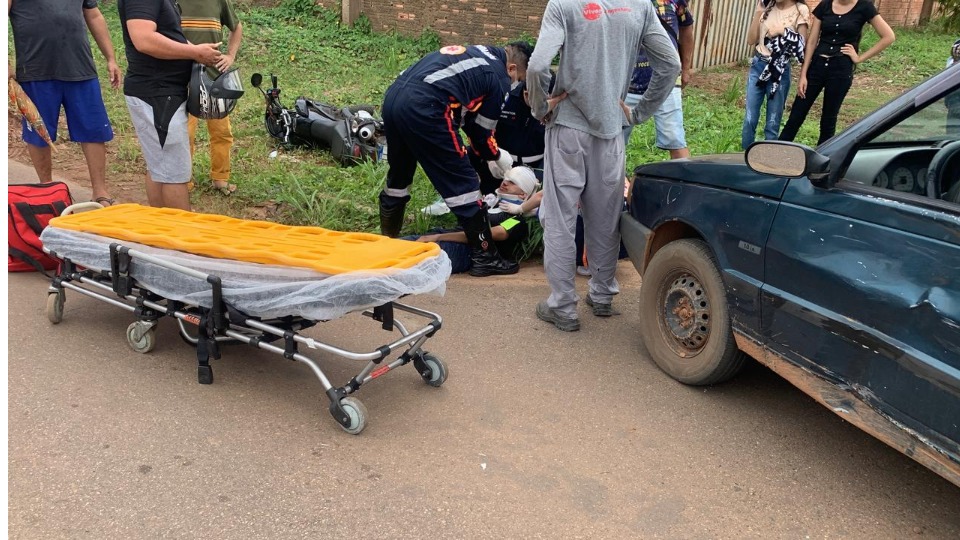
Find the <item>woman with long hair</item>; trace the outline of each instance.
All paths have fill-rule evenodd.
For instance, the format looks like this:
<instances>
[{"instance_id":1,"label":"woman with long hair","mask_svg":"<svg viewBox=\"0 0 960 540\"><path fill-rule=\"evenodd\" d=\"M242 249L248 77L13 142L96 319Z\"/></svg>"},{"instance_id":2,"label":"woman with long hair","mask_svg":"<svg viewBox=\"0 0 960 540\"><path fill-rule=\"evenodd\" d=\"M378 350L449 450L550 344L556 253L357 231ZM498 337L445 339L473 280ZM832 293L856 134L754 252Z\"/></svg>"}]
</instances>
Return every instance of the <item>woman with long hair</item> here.
<instances>
[{"instance_id":1,"label":"woman with long hair","mask_svg":"<svg viewBox=\"0 0 960 540\"><path fill-rule=\"evenodd\" d=\"M763 131L765 140L777 140L791 79L791 59L796 58L802 63L809 22L810 12L804 0L759 0L747 34L747 41L753 50L748 74L746 92L746 112L743 123L741 144L744 150L754 142L762 104L766 99L766 120Z\"/></svg>"},{"instance_id":2,"label":"woman with long hair","mask_svg":"<svg viewBox=\"0 0 960 540\"><path fill-rule=\"evenodd\" d=\"M780 135L779 140L793 141L812 105L822 91L824 95L817 146L835 135L838 115L843 101L852 84L855 66L878 54L895 41L895 33L879 14L872 0L825 0L813 10L806 52L798 83L797 96L793 104L789 118ZM861 54L859 48L863 28L867 23L871 24L880 37L877 43Z\"/></svg>"}]
</instances>

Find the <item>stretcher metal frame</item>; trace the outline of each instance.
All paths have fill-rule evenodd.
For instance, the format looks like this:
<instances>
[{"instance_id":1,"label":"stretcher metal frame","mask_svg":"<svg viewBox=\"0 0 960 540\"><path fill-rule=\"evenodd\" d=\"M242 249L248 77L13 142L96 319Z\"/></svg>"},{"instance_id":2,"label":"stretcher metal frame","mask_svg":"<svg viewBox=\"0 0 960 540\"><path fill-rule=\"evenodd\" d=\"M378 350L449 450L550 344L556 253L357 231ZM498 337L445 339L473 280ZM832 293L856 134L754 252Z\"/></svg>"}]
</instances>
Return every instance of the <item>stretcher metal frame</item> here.
<instances>
[{"instance_id":1,"label":"stretcher metal frame","mask_svg":"<svg viewBox=\"0 0 960 540\"><path fill-rule=\"evenodd\" d=\"M224 301L220 277L208 274L126 247L119 243L110 243L110 271L83 269L61 254L45 249L47 253L61 262L48 290L46 314L51 324L62 322L66 288L134 313L137 319L125 330L128 343L134 351L144 354L154 349L156 327L162 317L169 316L177 321L181 337L197 349L199 384L213 384L213 371L209 360L221 358L219 343L237 341L306 364L320 381L329 400L329 411L342 429L351 434L359 434L366 426L367 412L365 406L352 395L363 385L411 361L427 385L439 388L447 378L447 368L439 358L421 348L441 328L442 320L438 314L395 301L362 311L362 315L380 323L381 328L390 332L398 330L400 337L369 352L353 352L300 335L299 331L323 322L292 316L266 320L239 312ZM130 273L131 263L138 259L203 280L210 285L211 309L158 296L138 282ZM301 346L353 360L367 362L362 370L342 386L334 387L317 362L300 351ZM426 324L410 331L394 314L397 310L426 320ZM400 355L391 361L384 362L398 351Z\"/></svg>"}]
</instances>

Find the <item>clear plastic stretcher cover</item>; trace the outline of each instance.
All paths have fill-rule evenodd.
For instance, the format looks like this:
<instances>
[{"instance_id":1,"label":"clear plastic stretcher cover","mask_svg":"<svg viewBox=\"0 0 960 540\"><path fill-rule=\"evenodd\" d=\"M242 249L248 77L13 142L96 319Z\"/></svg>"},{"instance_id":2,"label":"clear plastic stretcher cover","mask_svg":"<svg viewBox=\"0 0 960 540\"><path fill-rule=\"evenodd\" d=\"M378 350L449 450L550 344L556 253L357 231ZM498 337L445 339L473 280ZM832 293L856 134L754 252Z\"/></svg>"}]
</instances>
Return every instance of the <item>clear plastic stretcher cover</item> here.
<instances>
[{"instance_id":1,"label":"clear plastic stretcher cover","mask_svg":"<svg viewBox=\"0 0 960 540\"><path fill-rule=\"evenodd\" d=\"M116 243L172 263L221 278L225 302L246 314L266 319L296 315L310 320L332 320L350 312L378 306L406 295L421 294L443 295L451 270L450 259L434 244L418 244L361 233L341 233L313 227L295 227L216 216L217 227L204 229L204 223L193 218L207 215L128 205L118 206L55 218L40 237L47 249L86 268L99 271L110 271L109 245ZM304 231L332 237L319 241L325 246L325 256L306 257L306 262L291 259L295 265L258 263L228 258L218 258L135 242L128 239L151 227L150 215L178 225L172 233L164 234L163 244L176 245L175 236L185 236L192 252L199 234L222 250L253 242L239 231L248 223L265 246L272 246L277 252L268 257L287 262L286 256L298 250L296 246L283 244L284 232L289 229L303 248ZM211 286L205 281L163 266L134 258L129 272L142 287L165 298L211 308ZM123 213L114 209L136 210L136 222L124 222ZM94 226L99 222L120 223L115 231ZM381 250L382 256L365 257L359 250ZM396 252L411 248L412 257L397 257ZM109 236L78 230L84 228L107 231ZM217 228L230 239L217 242ZM370 268L358 266L357 259L365 259ZM348 246L339 257L338 245ZM317 267L330 269L330 273L318 271Z\"/></svg>"}]
</instances>

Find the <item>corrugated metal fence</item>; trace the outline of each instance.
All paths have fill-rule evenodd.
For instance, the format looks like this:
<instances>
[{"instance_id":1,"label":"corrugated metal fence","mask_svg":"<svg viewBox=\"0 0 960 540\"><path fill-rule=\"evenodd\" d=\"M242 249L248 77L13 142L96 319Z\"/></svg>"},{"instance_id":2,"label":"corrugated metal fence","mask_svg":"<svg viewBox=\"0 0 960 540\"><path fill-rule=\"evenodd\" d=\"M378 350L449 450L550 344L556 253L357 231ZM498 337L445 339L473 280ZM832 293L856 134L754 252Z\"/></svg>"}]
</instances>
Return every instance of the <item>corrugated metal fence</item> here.
<instances>
[{"instance_id":1,"label":"corrugated metal fence","mask_svg":"<svg viewBox=\"0 0 960 540\"><path fill-rule=\"evenodd\" d=\"M720 0L704 0L690 2L695 24L694 68L697 69L736 62L749 56L750 52L746 40L747 30L757 2L749 0L739 0L735 2Z\"/></svg>"}]
</instances>

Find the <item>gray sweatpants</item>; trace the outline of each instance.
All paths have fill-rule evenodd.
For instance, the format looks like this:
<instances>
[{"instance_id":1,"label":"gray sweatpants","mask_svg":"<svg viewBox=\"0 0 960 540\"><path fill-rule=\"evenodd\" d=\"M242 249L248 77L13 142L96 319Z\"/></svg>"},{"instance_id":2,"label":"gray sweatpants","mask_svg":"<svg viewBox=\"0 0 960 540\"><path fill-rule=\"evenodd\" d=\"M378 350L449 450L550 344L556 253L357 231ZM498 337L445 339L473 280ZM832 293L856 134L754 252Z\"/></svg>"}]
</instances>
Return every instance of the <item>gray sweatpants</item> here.
<instances>
[{"instance_id":1,"label":"gray sweatpants","mask_svg":"<svg viewBox=\"0 0 960 540\"><path fill-rule=\"evenodd\" d=\"M619 219L623 203L625 159L623 139L619 135L609 139L602 139L569 127L553 125L546 130L546 138L543 197L539 212L539 218L544 230L544 266L551 293L546 303L560 315L567 318L577 317L576 304L579 299L575 290L576 251L575 234L578 201L584 223L585 247L592 276L589 282L589 293L594 303L610 303L620 289L615 276L620 244Z\"/></svg>"}]
</instances>

